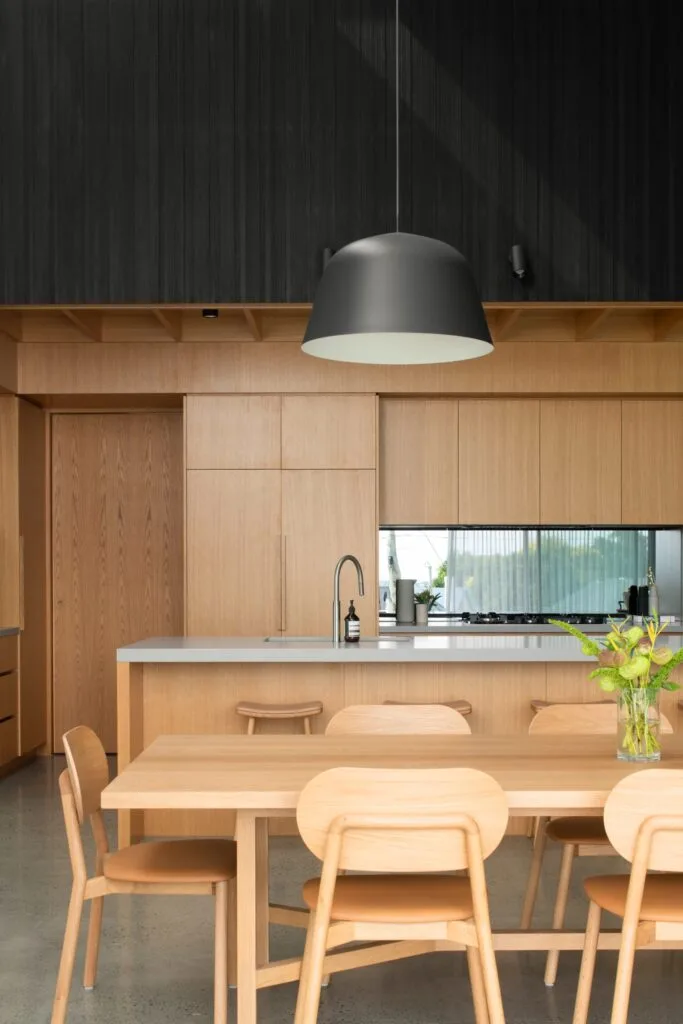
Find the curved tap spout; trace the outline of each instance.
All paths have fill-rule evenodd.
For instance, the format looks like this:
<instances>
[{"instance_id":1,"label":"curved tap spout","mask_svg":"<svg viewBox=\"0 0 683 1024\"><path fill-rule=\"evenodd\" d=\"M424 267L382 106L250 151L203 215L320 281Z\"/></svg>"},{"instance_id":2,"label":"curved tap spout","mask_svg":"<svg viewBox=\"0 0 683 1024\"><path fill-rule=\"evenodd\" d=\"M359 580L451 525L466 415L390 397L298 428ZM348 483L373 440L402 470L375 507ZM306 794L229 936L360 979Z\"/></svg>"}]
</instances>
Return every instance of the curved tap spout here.
<instances>
[{"instance_id":1,"label":"curved tap spout","mask_svg":"<svg viewBox=\"0 0 683 1024\"><path fill-rule=\"evenodd\" d=\"M340 592L340 576L342 567L346 561L352 562L356 567L358 582L358 590L359 596L364 596L364 579L362 567L358 559L353 554L345 554L338 561L334 572L333 595L333 641L339 644L341 635L341 615Z\"/></svg>"}]
</instances>

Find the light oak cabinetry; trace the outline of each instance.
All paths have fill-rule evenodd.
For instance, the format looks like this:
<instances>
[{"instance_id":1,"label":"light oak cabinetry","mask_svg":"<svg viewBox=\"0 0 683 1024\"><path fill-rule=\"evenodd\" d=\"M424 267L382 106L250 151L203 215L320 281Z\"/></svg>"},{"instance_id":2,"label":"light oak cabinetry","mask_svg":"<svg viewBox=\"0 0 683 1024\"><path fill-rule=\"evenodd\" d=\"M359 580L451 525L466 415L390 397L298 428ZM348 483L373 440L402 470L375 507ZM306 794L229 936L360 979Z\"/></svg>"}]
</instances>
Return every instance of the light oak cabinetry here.
<instances>
[{"instance_id":1,"label":"light oak cabinetry","mask_svg":"<svg viewBox=\"0 0 683 1024\"><path fill-rule=\"evenodd\" d=\"M187 472L186 490L187 606L187 632L191 635L257 636L275 634L281 629L281 474L279 470L196 470Z\"/></svg>"},{"instance_id":2,"label":"light oak cabinetry","mask_svg":"<svg viewBox=\"0 0 683 1024\"><path fill-rule=\"evenodd\" d=\"M19 695L18 672L19 657L18 646L18 635L0 637L0 768L13 761L20 754L19 727Z\"/></svg>"},{"instance_id":3,"label":"light oak cabinetry","mask_svg":"<svg viewBox=\"0 0 683 1024\"><path fill-rule=\"evenodd\" d=\"M528 400L459 401L459 522L467 525L506 524L538 524L540 511L539 426L539 401Z\"/></svg>"},{"instance_id":4,"label":"light oak cabinetry","mask_svg":"<svg viewBox=\"0 0 683 1024\"><path fill-rule=\"evenodd\" d=\"M186 468L200 470L231 469L246 470L279 469L281 464L281 400L279 395L225 396L189 395L186 400Z\"/></svg>"},{"instance_id":5,"label":"light oak cabinetry","mask_svg":"<svg viewBox=\"0 0 683 1024\"><path fill-rule=\"evenodd\" d=\"M377 401L376 395L313 395L291 396L284 395L282 399L282 469L376 469Z\"/></svg>"},{"instance_id":6,"label":"light oak cabinetry","mask_svg":"<svg viewBox=\"0 0 683 1024\"><path fill-rule=\"evenodd\" d=\"M44 744L48 738L48 689L50 681L48 638L49 605L48 592L48 536L47 473L48 451L45 416L42 409L20 400L18 404L19 424L19 495L21 620L22 632L20 640L20 753L31 751Z\"/></svg>"},{"instance_id":7,"label":"light oak cabinetry","mask_svg":"<svg viewBox=\"0 0 683 1024\"><path fill-rule=\"evenodd\" d=\"M284 595L283 622L285 632L290 635L330 635L332 628L333 573L338 559L344 553L356 554L364 570L366 596L356 601L362 633L376 635L377 613L377 544L375 470L318 470L314 471L284 471L282 481L282 504L284 547ZM351 564L344 566L342 578L342 618L348 607L348 600L358 594L355 568Z\"/></svg>"},{"instance_id":8,"label":"light oak cabinetry","mask_svg":"<svg viewBox=\"0 0 683 1024\"><path fill-rule=\"evenodd\" d=\"M18 411L18 399L12 396L0 396L0 567L2 575L0 582L0 624L5 627L19 626L21 618L20 577L20 537L18 491L19 428Z\"/></svg>"},{"instance_id":9,"label":"light oak cabinetry","mask_svg":"<svg viewBox=\"0 0 683 1024\"><path fill-rule=\"evenodd\" d=\"M620 400L543 400L540 404L540 519L542 523L564 525L618 524L622 521L621 404Z\"/></svg>"},{"instance_id":10,"label":"light oak cabinetry","mask_svg":"<svg viewBox=\"0 0 683 1024\"><path fill-rule=\"evenodd\" d=\"M0 565L3 571L0 586L0 625L21 627L20 637L4 638L16 655L12 677L1 677L0 703L16 698L17 714L1 723L3 760L34 751L47 741L48 672L47 633L47 560L46 439L44 410L14 396L0 397Z\"/></svg>"},{"instance_id":11,"label":"light oak cabinetry","mask_svg":"<svg viewBox=\"0 0 683 1024\"><path fill-rule=\"evenodd\" d=\"M458 402L454 399L380 399L379 410L379 522L388 525L433 524L452 524L458 522Z\"/></svg>"},{"instance_id":12,"label":"light oak cabinetry","mask_svg":"<svg viewBox=\"0 0 683 1024\"><path fill-rule=\"evenodd\" d=\"M683 463L683 400L648 401L644 400L625 400L622 404L622 475L623 479L622 502L622 520L624 524L679 525L683 523L683 477L680 470Z\"/></svg>"},{"instance_id":13,"label":"light oak cabinetry","mask_svg":"<svg viewBox=\"0 0 683 1024\"><path fill-rule=\"evenodd\" d=\"M192 396L187 399L186 450L186 632L191 635L220 635L329 634L331 630L332 577L339 555L349 552L359 556L366 574L366 597L359 606L365 632L376 633L376 563L377 531L375 473L377 439L377 398L373 395L315 395L296 396L216 397ZM220 434L231 433L232 440L224 447ZM238 438L247 451L242 455L233 440Z\"/></svg>"}]
</instances>

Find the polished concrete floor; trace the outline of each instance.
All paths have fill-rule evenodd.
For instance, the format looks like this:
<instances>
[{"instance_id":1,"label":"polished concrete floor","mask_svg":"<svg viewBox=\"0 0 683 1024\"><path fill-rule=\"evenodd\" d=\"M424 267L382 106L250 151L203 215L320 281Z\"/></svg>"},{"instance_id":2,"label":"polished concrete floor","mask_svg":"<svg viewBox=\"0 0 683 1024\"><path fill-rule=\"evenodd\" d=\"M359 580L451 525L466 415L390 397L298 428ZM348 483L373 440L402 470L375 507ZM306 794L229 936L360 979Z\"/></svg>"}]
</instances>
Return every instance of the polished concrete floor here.
<instances>
[{"instance_id":1,"label":"polished concrete floor","mask_svg":"<svg viewBox=\"0 0 683 1024\"><path fill-rule=\"evenodd\" d=\"M70 884L70 871L56 782L64 761L42 759L0 783L0 1023L41 1024L49 1019ZM212 901L196 897L112 897L106 902L98 984L92 993L81 988L82 946L77 964L68 1017L69 1024L181 1024L212 1019ZM466 967L462 955L435 954L338 975L322 998L320 1024L470 1024L473 1020ZM562 954L557 985L549 991L543 984L544 954L504 954L497 956L508 1024L571 1022L580 954ZM629 1019L634 1024L681 1024L683 1020L683 953L644 952L638 956ZM517 925L531 846L527 839L508 838L487 864L494 925ZM296 840L280 839L272 843L271 896L275 902L297 902L301 883L315 870L314 862ZM609 1021L616 954L599 954L590 1019L592 1024ZM259 1024L282 1024L293 1021L296 986L287 985L259 994ZM567 923L581 928L585 912L580 877L614 869L614 862L592 859L578 863ZM557 851L548 853L536 921L548 923L558 865ZM271 932L274 957L293 955L302 948L302 932L276 927Z\"/></svg>"}]
</instances>

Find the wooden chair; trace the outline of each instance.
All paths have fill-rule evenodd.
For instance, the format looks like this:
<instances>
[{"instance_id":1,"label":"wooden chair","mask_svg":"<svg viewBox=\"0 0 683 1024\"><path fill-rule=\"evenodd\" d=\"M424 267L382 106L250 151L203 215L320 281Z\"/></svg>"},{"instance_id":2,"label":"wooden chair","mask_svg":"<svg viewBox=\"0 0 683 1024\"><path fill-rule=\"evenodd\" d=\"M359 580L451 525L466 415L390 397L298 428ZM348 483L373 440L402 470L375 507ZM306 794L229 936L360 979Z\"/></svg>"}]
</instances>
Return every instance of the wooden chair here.
<instances>
[{"instance_id":1,"label":"wooden chair","mask_svg":"<svg viewBox=\"0 0 683 1024\"><path fill-rule=\"evenodd\" d=\"M320 715L324 709L321 701L314 701L286 704L267 704L248 701L240 701L236 707L236 713L247 718L247 734L254 734L257 720L297 720L302 722L304 734L311 734L311 718Z\"/></svg>"},{"instance_id":2,"label":"wooden chair","mask_svg":"<svg viewBox=\"0 0 683 1024\"><path fill-rule=\"evenodd\" d=\"M612 856L616 855L608 839L602 817L579 817L539 818L535 834L532 861L521 919L521 929L527 929L531 926L547 839L562 844L563 850L552 923L553 930L563 926L571 878L574 856ZM617 733L616 704L612 702L592 702L580 704L554 705L539 711L529 726L529 734L566 735L612 735L616 738ZM547 986L555 985L559 960L559 950L550 950L547 957L544 981ZM665 716L661 716L661 731L672 733L672 728Z\"/></svg>"},{"instance_id":3,"label":"wooden chair","mask_svg":"<svg viewBox=\"0 0 683 1024\"><path fill-rule=\"evenodd\" d=\"M336 768L318 775L302 790L297 809L297 822L305 844L323 862L321 877L310 879L303 887L303 899L311 911L301 972L295 1024L312 1024L316 1021L326 951L353 941L386 943L387 959L397 957L397 942L409 942L412 955L457 943L466 947L477 1024L505 1024L490 925L484 861L498 846L506 829L508 814L506 795L495 780L480 771L466 768L432 769L380 769ZM353 951L353 958L328 966L334 971L381 961L381 944ZM469 877L433 874L467 868ZM337 875L341 869L375 874Z\"/></svg>"},{"instance_id":4,"label":"wooden chair","mask_svg":"<svg viewBox=\"0 0 683 1024\"><path fill-rule=\"evenodd\" d=\"M424 705L353 705L343 709L331 718L325 730L326 735L341 734L397 734L401 735L444 734L462 734L471 732L469 725L461 713L443 705L428 704Z\"/></svg>"},{"instance_id":5,"label":"wooden chair","mask_svg":"<svg viewBox=\"0 0 683 1024\"><path fill-rule=\"evenodd\" d=\"M63 735L68 769L61 773L59 781L73 880L52 1015L52 1024L63 1024L65 1019L84 901L92 901L85 958L84 987L91 990L96 980L104 895L114 894L179 895L202 894L215 896L214 1024L226 1024L228 1003L228 942L229 908L236 867L236 850L234 842L225 840L187 840L141 843L110 854L101 807L101 793L109 781L108 765L102 744L94 732L80 725ZM96 874L89 878L80 828L88 818L91 824L96 850Z\"/></svg>"},{"instance_id":6,"label":"wooden chair","mask_svg":"<svg viewBox=\"0 0 683 1024\"><path fill-rule=\"evenodd\" d=\"M387 705L422 705L428 703L433 703L441 706L445 706L454 709L464 716L468 716L472 714L472 705L470 701L463 699L458 699L453 701L444 701L432 702L416 701L416 702L388 700L382 702Z\"/></svg>"},{"instance_id":7,"label":"wooden chair","mask_svg":"<svg viewBox=\"0 0 683 1024\"><path fill-rule=\"evenodd\" d=\"M683 770L653 768L630 775L615 786L605 805L604 820L607 834L615 850L632 864L630 875L611 875L587 878L584 882L584 889L590 901L586 934L574 1015L574 1024L586 1024L600 928L601 913L604 909L623 918L623 922L611 1019L611 1024L626 1024L627 1019L635 951L659 940L682 940L683 933Z\"/></svg>"}]
</instances>

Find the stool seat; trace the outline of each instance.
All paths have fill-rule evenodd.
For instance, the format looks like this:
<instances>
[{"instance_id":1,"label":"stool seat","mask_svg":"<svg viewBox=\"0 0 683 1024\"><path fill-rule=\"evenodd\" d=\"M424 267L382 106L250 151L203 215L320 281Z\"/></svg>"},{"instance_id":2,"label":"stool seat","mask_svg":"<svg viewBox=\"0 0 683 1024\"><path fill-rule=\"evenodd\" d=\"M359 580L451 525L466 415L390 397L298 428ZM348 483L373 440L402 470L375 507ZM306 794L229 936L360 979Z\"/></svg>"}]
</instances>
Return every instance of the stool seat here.
<instances>
[{"instance_id":1,"label":"stool seat","mask_svg":"<svg viewBox=\"0 0 683 1024\"><path fill-rule=\"evenodd\" d=\"M247 734L254 734L257 720L297 720L302 722L305 735L311 735L311 718L321 714L323 710L323 702L315 701L292 703L269 704L246 701L239 702L236 706L236 713L247 718Z\"/></svg>"},{"instance_id":2,"label":"stool seat","mask_svg":"<svg viewBox=\"0 0 683 1024\"><path fill-rule=\"evenodd\" d=\"M471 715L472 711L472 706L470 702L464 699L459 699L452 701L406 701L386 700L382 703L386 705L413 705L430 704L444 706L454 709L462 715L465 716Z\"/></svg>"},{"instance_id":3,"label":"stool seat","mask_svg":"<svg viewBox=\"0 0 683 1024\"><path fill-rule=\"evenodd\" d=\"M261 719L295 719L313 716L321 714L323 710L322 702L316 701L282 704L269 704L244 701L240 701L236 707L236 712L242 716Z\"/></svg>"},{"instance_id":4,"label":"stool seat","mask_svg":"<svg viewBox=\"0 0 683 1024\"><path fill-rule=\"evenodd\" d=\"M534 714L548 707L562 705L572 705L581 706L582 704L593 705L613 704L616 702L611 699L603 699L583 702L573 701L561 701L557 700L553 701L535 698L530 700L530 706Z\"/></svg>"}]
</instances>

